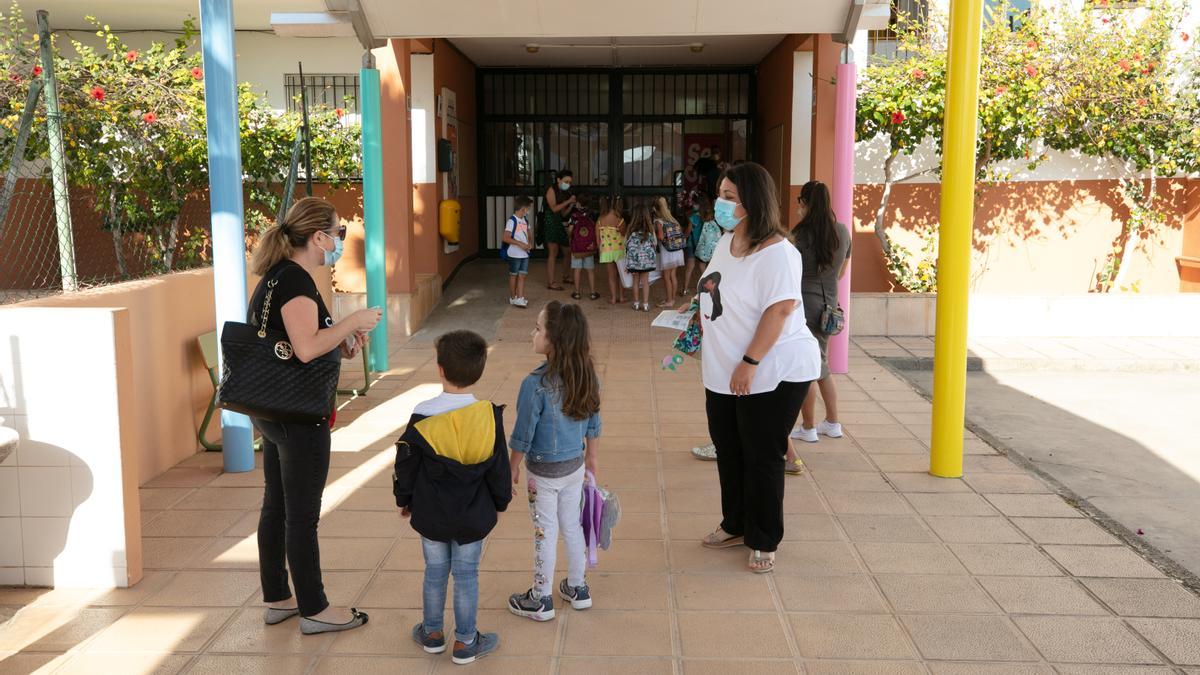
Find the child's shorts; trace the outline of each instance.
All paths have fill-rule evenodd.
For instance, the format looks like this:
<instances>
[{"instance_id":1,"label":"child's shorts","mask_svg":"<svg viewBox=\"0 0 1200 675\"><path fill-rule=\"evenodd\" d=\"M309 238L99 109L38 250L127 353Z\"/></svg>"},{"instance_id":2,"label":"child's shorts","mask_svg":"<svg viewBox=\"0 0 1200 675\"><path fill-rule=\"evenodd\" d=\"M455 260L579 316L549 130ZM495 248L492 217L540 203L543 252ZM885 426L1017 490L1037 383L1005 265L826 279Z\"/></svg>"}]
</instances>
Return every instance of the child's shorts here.
<instances>
[{"instance_id":1,"label":"child's shorts","mask_svg":"<svg viewBox=\"0 0 1200 675\"><path fill-rule=\"evenodd\" d=\"M529 262L530 258L526 257L519 258L509 257L508 261L509 276L528 275Z\"/></svg>"},{"instance_id":2,"label":"child's shorts","mask_svg":"<svg viewBox=\"0 0 1200 675\"><path fill-rule=\"evenodd\" d=\"M571 269L587 270L591 270L595 269L595 256L589 256L587 257L572 257L571 262Z\"/></svg>"}]
</instances>

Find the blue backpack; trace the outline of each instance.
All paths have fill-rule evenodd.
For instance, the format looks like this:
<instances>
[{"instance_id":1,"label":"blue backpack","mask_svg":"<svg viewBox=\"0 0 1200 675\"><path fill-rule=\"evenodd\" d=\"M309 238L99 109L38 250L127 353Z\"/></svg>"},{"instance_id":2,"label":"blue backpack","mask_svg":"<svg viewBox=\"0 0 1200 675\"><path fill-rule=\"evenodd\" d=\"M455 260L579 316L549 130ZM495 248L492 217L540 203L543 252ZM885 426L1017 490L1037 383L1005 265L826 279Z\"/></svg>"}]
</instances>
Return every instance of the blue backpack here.
<instances>
[{"instance_id":1,"label":"blue backpack","mask_svg":"<svg viewBox=\"0 0 1200 675\"><path fill-rule=\"evenodd\" d=\"M508 261L508 255L509 243L502 242L499 252L499 257L501 261ZM516 225L516 217L510 215L509 219L506 222L506 232L507 230L507 224L512 222L514 235L515 235Z\"/></svg>"}]
</instances>

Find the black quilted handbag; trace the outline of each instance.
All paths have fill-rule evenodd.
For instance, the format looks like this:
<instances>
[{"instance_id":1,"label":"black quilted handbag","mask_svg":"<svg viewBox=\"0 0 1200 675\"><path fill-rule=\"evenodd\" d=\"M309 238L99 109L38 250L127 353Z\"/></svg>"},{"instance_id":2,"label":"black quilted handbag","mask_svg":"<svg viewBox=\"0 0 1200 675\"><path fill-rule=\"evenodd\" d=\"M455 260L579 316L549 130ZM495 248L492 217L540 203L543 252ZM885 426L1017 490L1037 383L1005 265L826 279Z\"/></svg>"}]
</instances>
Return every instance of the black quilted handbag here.
<instances>
[{"instance_id":1,"label":"black quilted handbag","mask_svg":"<svg viewBox=\"0 0 1200 675\"><path fill-rule=\"evenodd\" d=\"M224 324L221 337L223 360L222 376L218 394L220 406L224 409L243 413L253 417L280 423L320 423L328 419L333 408L340 371L340 353L336 350L305 363L297 359L285 332L268 329L267 322L274 288L277 282L276 277L268 282L258 327L244 323L229 321Z\"/></svg>"}]
</instances>

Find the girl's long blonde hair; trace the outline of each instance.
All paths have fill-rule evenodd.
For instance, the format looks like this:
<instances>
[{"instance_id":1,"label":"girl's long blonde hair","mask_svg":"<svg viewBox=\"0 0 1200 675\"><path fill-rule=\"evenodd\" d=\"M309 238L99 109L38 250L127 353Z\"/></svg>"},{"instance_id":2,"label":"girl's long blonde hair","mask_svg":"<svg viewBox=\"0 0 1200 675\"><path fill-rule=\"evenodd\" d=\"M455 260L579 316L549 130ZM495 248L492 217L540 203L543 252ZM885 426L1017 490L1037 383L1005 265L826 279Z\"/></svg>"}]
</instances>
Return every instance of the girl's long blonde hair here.
<instances>
[{"instance_id":1,"label":"girl's long blonde hair","mask_svg":"<svg viewBox=\"0 0 1200 675\"><path fill-rule=\"evenodd\" d=\"M653 212L658 219L679 225L679 223L673 215L668 202L666 198L660 196L654 200Z\"/></svg>"},{"instance_id":2,"label":"girl's long blonde hair","mask_svg":"<svg viewBox=\"0 0 1200 675\"><path fill-rule=\"evenodd\" d=\"M336 210L332 204L322 199L313 197L306 197L297 201L288 211L282 221L271 226L261 235L252 255L251 262L251 269L254 274L261 276L281 261L292 257L297 249L305 247L309 239L319 231L327 231L333 227Z\"/></svg>"},{"instance_id":3,"label":"girl's long blonde hair","mask_svg":"<svg viewBox=\"0 0 1200 675\"><path fill-rule=\"evenodd\" d=\"M586 419L600 410L599 380L590 351L590 335L586 318L581 308L575 304L564 304L558 301L551 301L544 309L544 325L550 349L547 359L548 367L543 376L543 382L561 388L562 410L567 417L578 420Z\"/></svg>"}]
</instances>

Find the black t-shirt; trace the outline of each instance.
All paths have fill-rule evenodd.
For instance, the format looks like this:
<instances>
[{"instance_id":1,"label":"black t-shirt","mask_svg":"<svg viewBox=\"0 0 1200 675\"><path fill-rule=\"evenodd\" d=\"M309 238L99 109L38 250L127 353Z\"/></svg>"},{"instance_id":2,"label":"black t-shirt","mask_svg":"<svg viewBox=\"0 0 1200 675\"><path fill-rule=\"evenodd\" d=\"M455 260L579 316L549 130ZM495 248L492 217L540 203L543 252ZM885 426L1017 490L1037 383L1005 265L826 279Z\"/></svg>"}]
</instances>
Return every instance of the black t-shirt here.
<instances>
[{"instance_id":1,"label":"black t-shirt","mask_svg":"<svg viewBox=\"0 0 1200 675\"><path fill-rule=\"evenodd\" d=\"M318 306L318 329L332 326L333 321L312 277L303 267L289 259L285 259L269 269L255 289L248 307L249 321L251 325L258 326L261 315L263 301L267 291L267 283L274 278L278 279L272 296L267 325L269 329L286 332L282 318L281 309L288 301L301 296L311 298Z\"/></svg>"}]
</instances>

